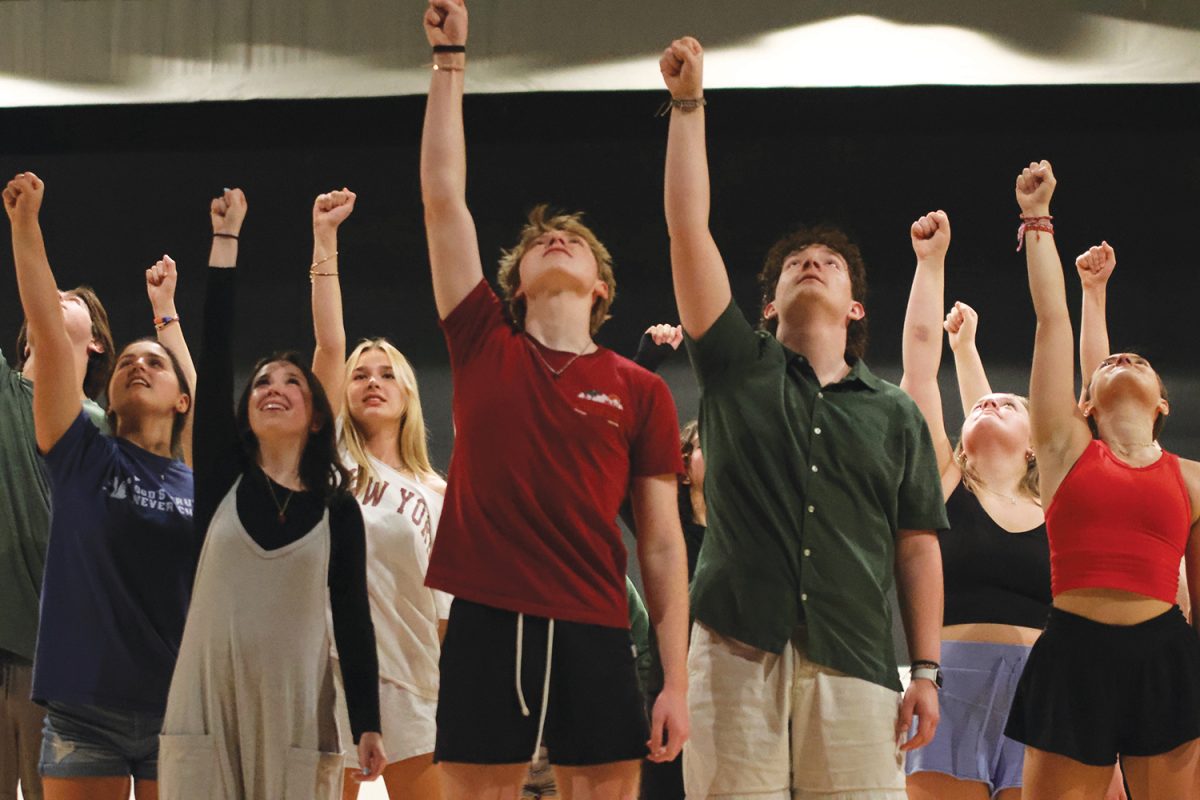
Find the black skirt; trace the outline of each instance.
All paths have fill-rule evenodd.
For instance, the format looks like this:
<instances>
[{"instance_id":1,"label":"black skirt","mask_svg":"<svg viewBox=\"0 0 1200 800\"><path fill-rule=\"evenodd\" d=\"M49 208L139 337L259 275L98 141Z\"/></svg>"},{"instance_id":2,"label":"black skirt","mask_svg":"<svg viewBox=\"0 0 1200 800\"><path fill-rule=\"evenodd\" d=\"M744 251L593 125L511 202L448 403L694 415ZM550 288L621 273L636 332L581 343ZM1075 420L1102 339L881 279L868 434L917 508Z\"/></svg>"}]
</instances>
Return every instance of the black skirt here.
<instances>
[{"instance_id":1,"label":"black skirt","mask_svg":"<svg viewBox=\"0 0 1200 800\"><path fill-rule=\"evenodd\" d=\"M1051 610L1045 631L1034 645L1017 688L1005 732L1008 737L1032 747L1096 766L1112 765L1118 755L1149 756L1166 753L1200 736L1200 639L1177 606L1159 616L1132 626L1107 625L1055 608Z\"/></svg>"}]
</instances>

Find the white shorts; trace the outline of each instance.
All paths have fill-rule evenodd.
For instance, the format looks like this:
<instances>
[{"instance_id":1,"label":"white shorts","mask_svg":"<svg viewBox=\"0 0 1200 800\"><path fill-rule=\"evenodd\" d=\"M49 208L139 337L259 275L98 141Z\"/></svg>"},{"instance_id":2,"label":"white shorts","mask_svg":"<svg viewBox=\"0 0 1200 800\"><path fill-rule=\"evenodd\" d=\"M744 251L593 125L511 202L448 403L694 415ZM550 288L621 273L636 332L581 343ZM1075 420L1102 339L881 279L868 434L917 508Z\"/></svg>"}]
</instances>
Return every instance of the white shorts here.
<instances>
[{"instance_id":1,"label":"white shorts","mask_svg":"<svg viewBox=\"0 0 1200 800\"><path fill-rule=\"evenodd\" d=\"M691 737L684 747L684 778L687 800L706 798L761 800L906 800L903 758L894 734L901 695L887 688L810 662L795 641L781 654L768 653L720 635L700 623L694 623L688 659Z\"/></svg>"},{"instance_id":2,"label":"white shorts","mask_svg":"<svg viewBox=\"0 0 1200 800\"><path fill-rule=\"evenodd\" d=\"M437 700L425 698L393 683L381 680L379 684L379 698L383 745L389 764L433 752L436 738L436 718ZM345 756L345 768L359 769L357 748L354 744L339 669L334 669L338 695L336 715L339 736Z\"/></svg>"}]
</instances>

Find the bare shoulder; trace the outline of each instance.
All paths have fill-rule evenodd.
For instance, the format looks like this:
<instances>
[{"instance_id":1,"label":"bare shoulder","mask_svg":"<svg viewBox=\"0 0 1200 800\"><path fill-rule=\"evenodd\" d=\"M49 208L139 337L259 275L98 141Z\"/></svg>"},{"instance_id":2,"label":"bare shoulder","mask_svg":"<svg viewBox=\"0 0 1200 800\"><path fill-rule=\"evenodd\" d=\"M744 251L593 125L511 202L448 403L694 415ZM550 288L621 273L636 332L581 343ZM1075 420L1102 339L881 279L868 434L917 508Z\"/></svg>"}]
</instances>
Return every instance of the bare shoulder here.
<instances>
[{"instance_id":1,"label":"bare shoulder","mask_svg":"<svg viewBox=\"0 0 1200 800\"><path fill-rule=\"evenodd\" d=\"M1181 472L1188 493L1192 511L1192 522L1195 523L1200 517L1200 462L1190 459L1181 458L1179 460Z\"/></svg>"},{"instance_id":2,"label":"bare shoulder","mask_svg":"<svg viewBox=\"0 0 1200 800\"><path fill-rule=\"evenodd\" d=\"M422 477L421 483L426 487L440 495L444 496L446 492L447 484L445 480L440 475L434 474L430 474Z\"/></svg>"}]
</instances>

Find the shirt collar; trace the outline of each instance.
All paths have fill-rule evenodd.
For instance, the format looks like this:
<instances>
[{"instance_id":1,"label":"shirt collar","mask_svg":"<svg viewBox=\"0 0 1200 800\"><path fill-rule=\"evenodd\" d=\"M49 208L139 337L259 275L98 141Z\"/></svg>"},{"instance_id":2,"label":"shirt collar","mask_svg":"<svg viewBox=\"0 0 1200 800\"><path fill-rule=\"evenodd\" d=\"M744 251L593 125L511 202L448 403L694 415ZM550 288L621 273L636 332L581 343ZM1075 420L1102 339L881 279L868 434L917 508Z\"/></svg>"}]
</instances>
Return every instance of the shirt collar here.
<instances>
[{"instance_id":1,"label":"shirt collar","mask_svg":"<svg viewBox=\"0 0 1200 800\"><path fill-rule=\"evenodd\" d=\"M882 387L882 381L872 373L864 361L859 358L849 358L851 368L845 377L835 385L858 383L861 387L875 391L879 391ZM807 373L816 376L806 357L790 350L783 346L789 364L795 364L799 366Z\"/></svg>"}]
</instances>

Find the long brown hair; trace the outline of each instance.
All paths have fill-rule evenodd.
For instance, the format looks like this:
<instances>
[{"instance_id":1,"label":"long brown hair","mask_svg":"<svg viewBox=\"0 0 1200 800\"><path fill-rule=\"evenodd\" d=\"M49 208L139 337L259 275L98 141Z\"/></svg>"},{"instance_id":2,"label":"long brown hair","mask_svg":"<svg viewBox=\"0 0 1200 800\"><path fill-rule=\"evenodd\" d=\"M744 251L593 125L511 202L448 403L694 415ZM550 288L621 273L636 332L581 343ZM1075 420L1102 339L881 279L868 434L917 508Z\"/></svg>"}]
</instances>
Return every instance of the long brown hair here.
<instances>
[{"instance_id":1,"label":"long brown hair","mask_svg":"<svg viewBox=\"0 0 1200 800\"><path fill-rule=\"evenodd\" d=\"M320 496L327 504L338 492L347 491L350 483L349 475L338 457L334 431L335 425L331 406L320 382L312 372L308 363L296 351L286 351L262 358L255 364L237 405L236 420L247 466L258 464L259 442L249 423L249 403L255 379L263 367L273 362L284 362L299 369L307 381L312 399L312 417L318 428L308 434L300 459L299 475L305 490Z\"/></svg>"}]
</instances>

